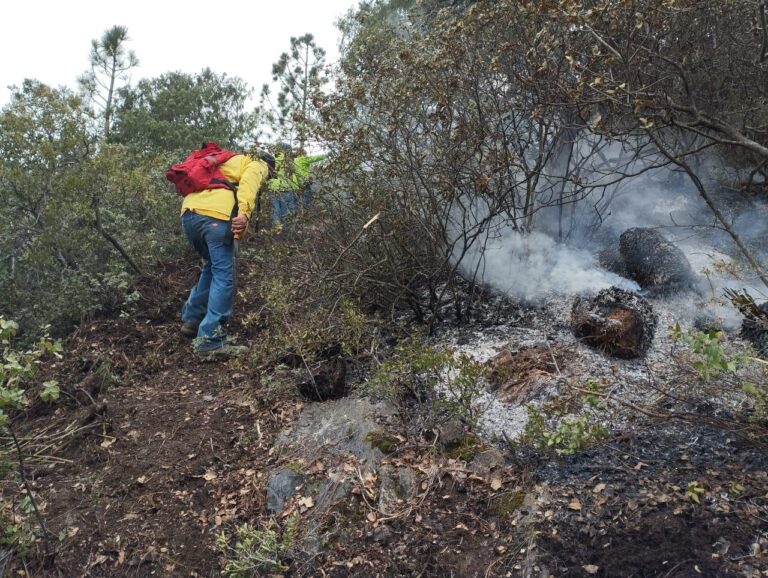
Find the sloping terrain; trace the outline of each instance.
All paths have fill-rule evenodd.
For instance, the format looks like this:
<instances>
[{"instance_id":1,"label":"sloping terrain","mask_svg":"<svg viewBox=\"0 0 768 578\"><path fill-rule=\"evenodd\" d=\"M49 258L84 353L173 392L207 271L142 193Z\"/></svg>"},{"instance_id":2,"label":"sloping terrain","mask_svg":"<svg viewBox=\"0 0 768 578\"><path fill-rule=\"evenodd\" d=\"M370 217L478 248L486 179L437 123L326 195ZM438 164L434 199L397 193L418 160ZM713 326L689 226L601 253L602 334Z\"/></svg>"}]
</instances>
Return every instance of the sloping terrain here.
<instances>
[{"instance_id":1,"label":"sloping terrain","mask_svg":"<svg viewBox=\"0 0 768 578\"><path fill-rule=\"evenodd\" d=\"M768 576L768 485L765 450L707 422L658 422L642 418L586 450L558 458L527 448L477 437L458 420L446 421L431 429L413 427L414 412L363 396L364 371L356 372L349 398L322 402L307 401L296 389L302 373L285 367L253 367L248 358L214 363L203 362L190 355L190 342L179 336L177 313L197 270L192 257L164 266L139 282L141 299L130 315L85 323L69 342L63 359L45 369L45 377L58 379L65 396L54 406L36 402L14 423L27 456L25 473L38 497L49 534L48 545L39 537L23 557L13 553L0 562L6 576L236 576L259 575L314 576L606 576L607 577ZM261 304L255 301L261 273L247 261L241 269L238 308L256 312ZM524 357L515 378L521 383L537 375L558 373L560 364L539 363ZM262 329L236 313L232 329L241 342L256 343ZM508 313L503 321L511 332L535 331L536 315ZM24 487L11 475L1 486L6 503L20 504Z\"/></svg>"}]
</instances>

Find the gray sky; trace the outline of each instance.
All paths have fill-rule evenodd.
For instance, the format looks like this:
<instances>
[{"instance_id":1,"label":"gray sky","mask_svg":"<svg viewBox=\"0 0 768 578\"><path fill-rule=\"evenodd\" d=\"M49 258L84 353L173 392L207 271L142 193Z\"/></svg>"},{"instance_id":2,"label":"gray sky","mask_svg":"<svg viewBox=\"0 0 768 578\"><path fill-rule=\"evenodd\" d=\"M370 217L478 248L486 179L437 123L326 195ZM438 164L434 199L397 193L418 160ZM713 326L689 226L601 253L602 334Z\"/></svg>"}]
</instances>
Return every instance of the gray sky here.
<instances>
[{"instance_id":1,"label":"gray sky","mask_svg":"<svg viewBox=\"0 0 768 578\"><path fill-rule=\"evenodd\" d=\"M253 0L247 1L153 0L40 0L31 4L26 1L4 2L0 49L0 108L9 102L9 85L20 85L25 78L32 78L53 86L63 85L76 89L76 78L89 68L88 57L92 39L100 38L105 30L115 25L127 26L130 39L128 47L134 50L141 64L131 72L131 83L173 71L196 73L207 67L218 73L241 77L257 94L262 84L270 81L271 64L289 48L290 37L312 32L318 45L326 50L329 63L337 58L340 33L333 23L357 4L357 0Z\"/></svg>"}]
</instances>

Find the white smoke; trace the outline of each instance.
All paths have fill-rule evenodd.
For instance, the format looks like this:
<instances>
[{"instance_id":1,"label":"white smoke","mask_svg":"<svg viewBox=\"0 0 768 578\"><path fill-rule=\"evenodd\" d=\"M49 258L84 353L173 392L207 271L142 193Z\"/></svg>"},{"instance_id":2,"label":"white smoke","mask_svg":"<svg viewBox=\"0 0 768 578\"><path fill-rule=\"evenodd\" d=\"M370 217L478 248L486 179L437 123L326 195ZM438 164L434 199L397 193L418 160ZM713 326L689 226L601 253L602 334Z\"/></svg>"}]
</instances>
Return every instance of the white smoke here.
<instances>
[{"instance_id":1,"label":"white smoke","mask_svg":"<svg viewBox=\"0 0 768 578\"><path fill-rule=\"evenodd\" d=\"M576 204L544 209L536 214L535 231L525 236L497 222L489 229L497 231L496 237L472 247L459 267L467 275L490 285L499 291L521 300L538 301L554 294L566 296L593 293L613 285L632 290L639 290L637 284L602 268L594 255L607 247L617 248L619 234L632 227L654 227L685 253L706 291L705 296L686 295L675 299L681 313L692 318L708 317L725 327L738 327L742 318L723 297L724 288L746 289L759 301L765 300L765 288L750 268L745 266L731 238L718 225L712 213L683 172L666 168L644 170L638 163L615 166L616 173L635 174L597 192ZM735 192L730 194L720 186L725 170L718 166L717 178L703 170L705 184L742 238L759 258L765 259L765 245L760 245L768 230L768 203ZM612 177L604 164L593 182ZM603 156L621 158L621 153L609 153ZM729 174L727 178L735 182L739 175ZM596 208L600 213L596 220Z\"/></svg>"},{"instance_id":2,"label":"white smoke","mask_svg":"<svg viewBox=\"0 0 768 578\"><path fill-rule=\"evenodd\" d=\"M477 271L479 279L505 294L527 301L537 301L552 294L570 295L594 292L614 285L633 290L639 290L639 286L633 282L600 268L593 255L586 251L560 244L546 234L535 232L525 235L508 229L499 238L490 240L482 247L473 247L461 264L464 271Z\"/></svg>"}]
</instances>

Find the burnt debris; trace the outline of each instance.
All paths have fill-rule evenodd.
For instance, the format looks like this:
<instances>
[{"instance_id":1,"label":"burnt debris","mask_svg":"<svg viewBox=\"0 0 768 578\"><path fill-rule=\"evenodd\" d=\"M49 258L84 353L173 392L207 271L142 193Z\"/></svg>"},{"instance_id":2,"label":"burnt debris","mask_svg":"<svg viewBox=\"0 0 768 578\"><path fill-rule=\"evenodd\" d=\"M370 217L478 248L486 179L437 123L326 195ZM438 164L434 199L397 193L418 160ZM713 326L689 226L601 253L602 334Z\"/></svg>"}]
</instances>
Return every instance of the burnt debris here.
<instances>
[{"instance_id":1,"label":"burnt debris","mask_svg":"<svg viewBox=\"0 0 768 578\"><path fill-rule=\"evenodd\" d=\"M636 227L626 230L620 235L618 252L608 251L601 255L601 262L610 269L637 282L645 290L654 295L663 295L686 290L700 291L698 281L685 254L659 232L653 229Z\"/></svg>"},{"instance_id":2,"label":"burnt debris","mask_svg":"<svg viewBox=\"0 0 768 578\"><path fill-rule=\"evenodd\" d=\"M768 358L768 300L758 305L745 289L740 292L732 290L726 289L725 295L744 317L741 328L741 337L751 343L759 356L763 358Z\"/></svg>"},{"instance_id":3,"label":"burnt debris","mask_svg":"<svg viewBox=\"0 0 768 578\"><path fill-rule=\"evenodd\" d=\"M574 334L585 343L610 355L622 358L635 358L644 356L652 343L657 323L657 317L648 301L635 293L615 287L600 291L594 298L577 297L573 303L571 317Z\"/></svg>"}]
</instances>

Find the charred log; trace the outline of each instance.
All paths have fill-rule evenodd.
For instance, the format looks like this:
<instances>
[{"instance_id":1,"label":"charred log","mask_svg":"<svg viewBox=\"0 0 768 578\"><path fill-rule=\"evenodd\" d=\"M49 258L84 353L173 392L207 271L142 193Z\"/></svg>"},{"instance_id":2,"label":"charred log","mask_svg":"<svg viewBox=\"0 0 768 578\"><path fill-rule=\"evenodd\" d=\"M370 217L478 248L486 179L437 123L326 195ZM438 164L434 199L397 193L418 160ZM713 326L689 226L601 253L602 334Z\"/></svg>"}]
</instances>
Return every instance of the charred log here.
<instances>
[{"instance_id":1,"label":"charred log","mask_svg":"<svg viewBox=\"0 0 768 578\"><path fill-rule=\"evenodd\" d=\"M575 335L585 343L610 355L622 358L635 358L644 356L652 343L657 322L657 318L647 300L634 293L614 287L599 292L594 298L576 298L573 304L571 317Z\"/></svg>"},{"instance_id":2,"label":"charred log","mask_svg":"<svg viewBox=\"0 0 768 578\"><path fill-rule=\"evenodd\" d=\"M627 268L627 265L616 244L612 244L607 247L598 253L597 257L600 266L609 271L629 279L631 276Z\"/></svg>"},{"instance_id":3,"label":"charred log","mask_svg":"<svg viewBox=\"0 0 768 578\"><path fill-rule=\"evenodd\" d=\"M688 289L699 291L699 285L688 260L682 251L666 239L656 230L645 228L631 228L621 234L619 241L619 251L626 267L627 274L643 288L655 294L667 294Z\"/></svg>"}]
</instances>

